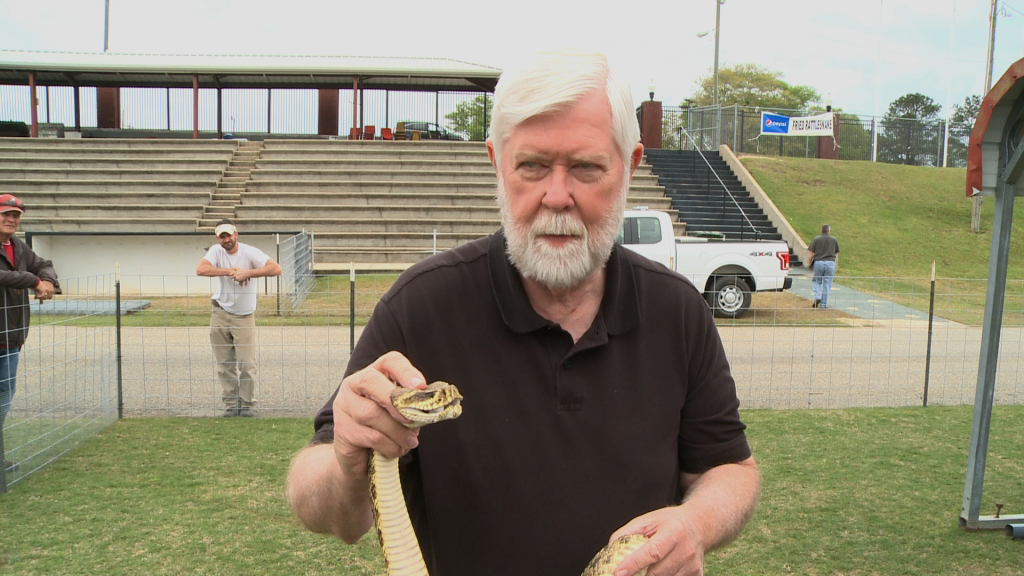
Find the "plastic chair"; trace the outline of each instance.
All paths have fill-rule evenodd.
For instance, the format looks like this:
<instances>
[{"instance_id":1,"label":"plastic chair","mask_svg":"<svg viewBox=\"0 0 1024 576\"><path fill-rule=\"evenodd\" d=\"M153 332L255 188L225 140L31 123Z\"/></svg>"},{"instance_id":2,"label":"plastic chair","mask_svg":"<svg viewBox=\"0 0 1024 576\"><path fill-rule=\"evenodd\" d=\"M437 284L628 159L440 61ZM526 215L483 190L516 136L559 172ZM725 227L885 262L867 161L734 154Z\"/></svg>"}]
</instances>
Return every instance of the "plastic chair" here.
<instances>
[{"instance_id":1,"label":"plastic chair","mask_svg":"<svg viewBox=\"0 0 1024 576\"><path fill-rule=\"evenodd\" d=\"M381 132L381 140L394 140L394 136L390 128L384 127Z\"/></svg>"},{"instance_id":2,"label":"plastic chair","mask_svg":"<svg viewBox=\"0 0 1024 576\"><path fill-rule=\"evenodd\" d=\"M350 129L349 140L359 140L361 132L359 128L357 127L353 127L351 128Z\"/></svg>"},{"instance_id":3,"label":"plastic chair","mask_svg":"<svg viewBox=\"0 0 1024 576\"><path fill-rule=\"evenodd\" d=\"M375 140L375 125L368 125L364 127L363 140Z\"/></svg>"}]
</instances>

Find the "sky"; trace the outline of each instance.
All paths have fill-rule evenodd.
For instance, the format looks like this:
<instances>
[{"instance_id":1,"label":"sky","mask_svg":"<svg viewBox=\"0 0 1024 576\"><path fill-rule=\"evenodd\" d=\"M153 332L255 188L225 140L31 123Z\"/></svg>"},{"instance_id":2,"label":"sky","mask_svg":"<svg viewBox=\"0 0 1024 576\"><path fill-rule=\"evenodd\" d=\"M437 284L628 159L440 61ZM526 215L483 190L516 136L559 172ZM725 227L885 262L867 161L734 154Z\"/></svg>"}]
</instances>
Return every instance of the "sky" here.
<instances>
[{"instance_id":1,"label":"sky","mask_svg":"<svg viewBox=\"0 0 1024 576\"><path fill-rule=\"evenodd\" d=\"M108 52L144 54L196 54L410 56L449 58L503 69L531 52L566 47L604 52L631 85L636 103L648 98L649 86L654 85L655 99L673 107L694 93L699 79L713 72L716 0L648 0L634 4L548 0L519 0L504 4L465 0L360 2L349 0L110 0ZM845 112L866 115L883 114L891 101L907 93L921 92L947 109L974 94L983 94L991 0L725 0L721 7L719 68L750 62L778 71L789 84L811 86ZM104 46L104 0L0 0L0 49L102 53ZM1024 0L999 1L993 82L1015 61L1024 57Z\"/></svg>"}]
</instances>

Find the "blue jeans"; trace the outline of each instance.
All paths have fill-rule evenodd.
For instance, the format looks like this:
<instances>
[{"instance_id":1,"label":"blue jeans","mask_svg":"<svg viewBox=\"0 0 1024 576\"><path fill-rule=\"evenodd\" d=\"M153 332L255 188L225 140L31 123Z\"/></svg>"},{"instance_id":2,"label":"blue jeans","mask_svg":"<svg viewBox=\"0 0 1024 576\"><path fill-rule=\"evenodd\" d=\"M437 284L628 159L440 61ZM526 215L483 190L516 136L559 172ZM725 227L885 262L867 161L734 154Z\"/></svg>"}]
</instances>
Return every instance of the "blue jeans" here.
<instances>
[{"instance_id":1,"label":"blue jeans","mask_svg":"<svg viewBox=\"0 0 1024 576\"><path fill-rule=\"evenodd\" d=\"M812 280L814 296L815 301L820 300L821 304L821 308L826 308L831 287L835 271L835 261L815 261L813 265L813 276Z\"/></svg>"},{"instance_id":2,"label":"blue jeans","mask_svg":"<svg viewBox=\"0 0 1024 576\"><path fill-rule=\"evenodd\" d=\"M11 349L0 348L0 432L2 432L4 422L7 415L10 410L15 392L16 376L19 359L20 348L9 348Z\"/></svg>"}]
</instances>

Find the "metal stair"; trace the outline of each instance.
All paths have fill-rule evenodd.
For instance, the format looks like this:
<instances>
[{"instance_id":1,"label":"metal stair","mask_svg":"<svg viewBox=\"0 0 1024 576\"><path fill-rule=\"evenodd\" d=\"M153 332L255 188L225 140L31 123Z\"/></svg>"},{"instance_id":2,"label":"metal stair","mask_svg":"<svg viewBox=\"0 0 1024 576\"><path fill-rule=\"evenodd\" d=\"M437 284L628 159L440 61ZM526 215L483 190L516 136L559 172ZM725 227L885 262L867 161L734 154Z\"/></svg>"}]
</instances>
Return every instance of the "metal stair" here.
<instances>
[{"instance_id":1,"label":"metal stair","mask_svg":"<svg viewBox=\"0 0 1024 576\"><path fill-rule=\"evenodd\" d=\"M729 240L782 240L782 236L754 200L717 151L702 152L652 149L645 151L648 162L664 188L666 195L672 199L672 208L678 211L679 220L685 222L688 235L722 235ZM790 249L791 262L797 266L802 264Z\"/></svg>"}]
</instances>

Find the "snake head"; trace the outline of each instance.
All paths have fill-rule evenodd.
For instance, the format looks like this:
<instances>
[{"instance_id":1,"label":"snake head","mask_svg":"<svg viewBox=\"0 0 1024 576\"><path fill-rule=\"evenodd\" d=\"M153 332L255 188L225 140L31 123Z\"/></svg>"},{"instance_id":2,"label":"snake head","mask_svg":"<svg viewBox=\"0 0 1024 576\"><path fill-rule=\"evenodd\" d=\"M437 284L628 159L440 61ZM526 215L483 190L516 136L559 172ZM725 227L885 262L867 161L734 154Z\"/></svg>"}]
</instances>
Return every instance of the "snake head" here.
<instances>
[{"instance_id":1,"label":"snake head","mask_svg":"<svg viewBox=\"0 0 1024 576\"><path fill-rule=\"evenodd\" d=\"M414 389L398 387L391 393L391 401L398 412L411 421L410 427L417 427L442 421L458 418L462 412L462 396L456 387L446 382L437 381L430 384L424 389Z\"/></svg>"}]
</instances>

